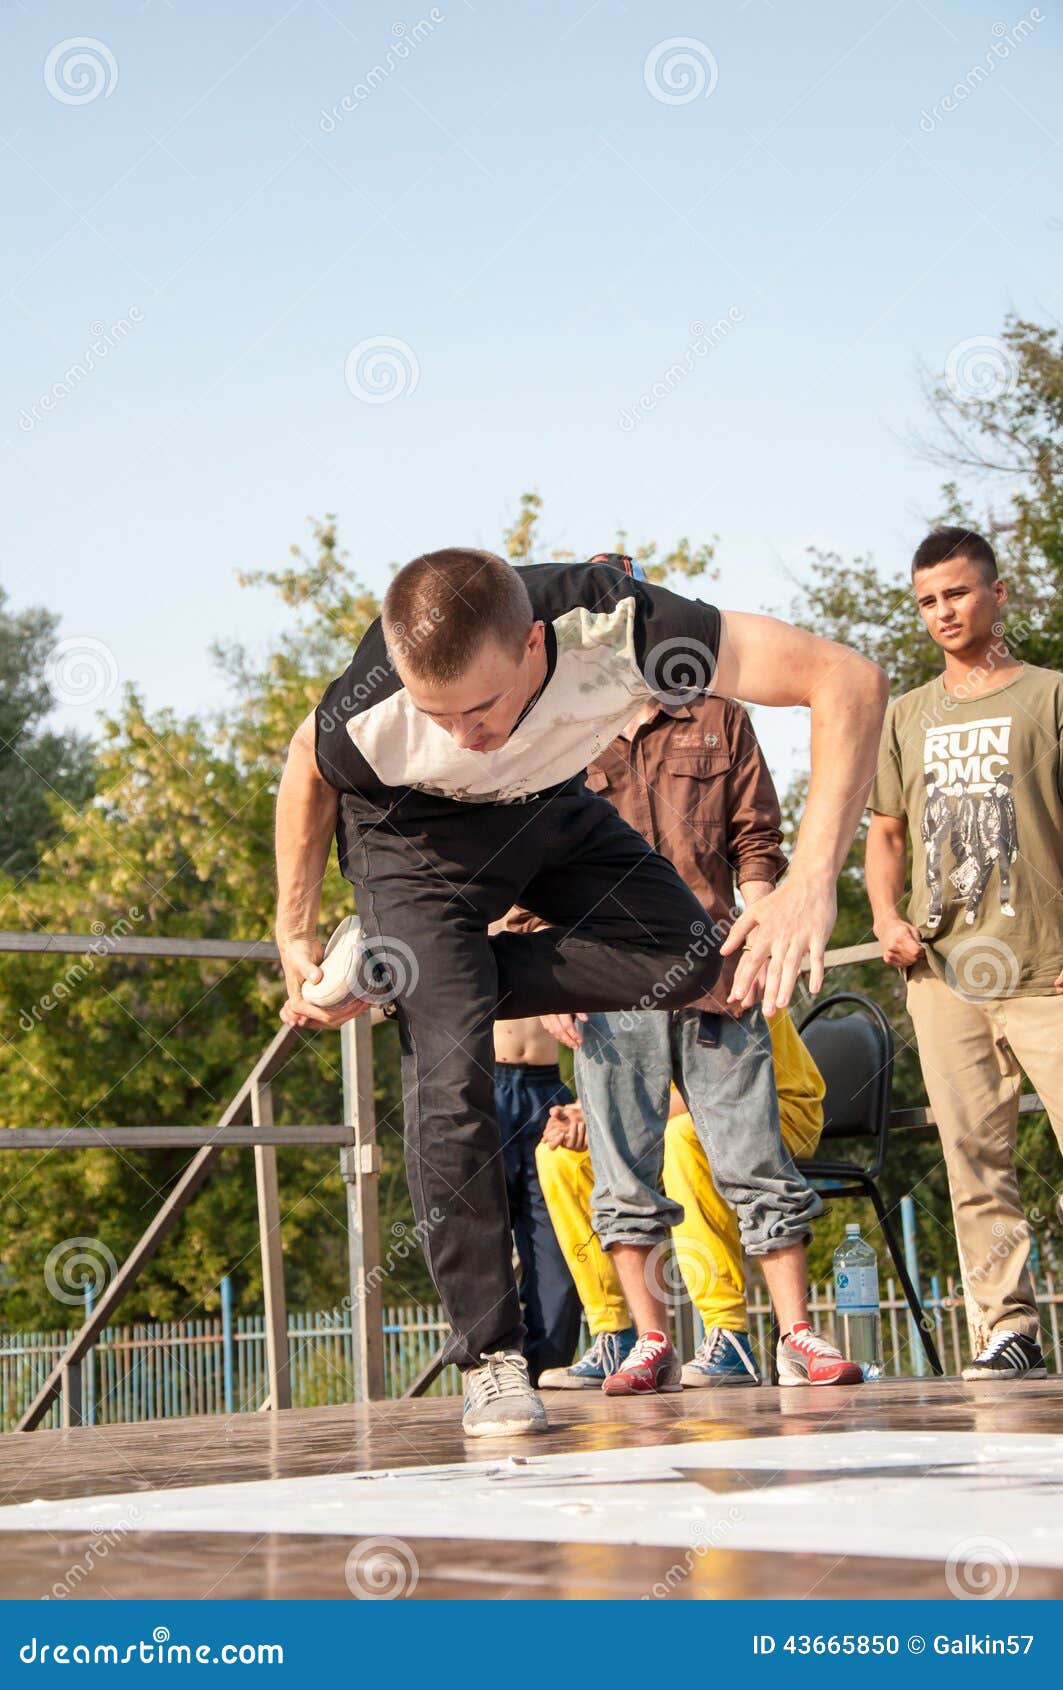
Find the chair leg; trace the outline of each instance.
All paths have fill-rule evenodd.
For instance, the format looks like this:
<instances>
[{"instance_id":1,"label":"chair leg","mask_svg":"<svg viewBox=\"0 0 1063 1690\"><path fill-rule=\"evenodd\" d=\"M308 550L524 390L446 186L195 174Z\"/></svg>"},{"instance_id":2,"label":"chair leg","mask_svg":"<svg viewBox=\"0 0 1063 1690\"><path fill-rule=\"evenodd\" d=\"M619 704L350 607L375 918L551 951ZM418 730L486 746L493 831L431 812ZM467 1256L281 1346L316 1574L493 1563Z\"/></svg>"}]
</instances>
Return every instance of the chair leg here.
<instances>
[{"instance_id":1,"label":"chair leg","mask_svg":"<svg viewBox=\"0 0 1063 1690\"><path fill-rule=\"evenodd\" d=\"M872 1202L912 1316L919 1330L924 1353L933 1372L942 1377L944 1372L930 1329L930 1320L923 1309L919 1296L910 1278L904 1257L895 1233L889 1222L880 1193L875 1182L869 1179L867 1183L868 1194Z\"/></svg>"}]
</instances>

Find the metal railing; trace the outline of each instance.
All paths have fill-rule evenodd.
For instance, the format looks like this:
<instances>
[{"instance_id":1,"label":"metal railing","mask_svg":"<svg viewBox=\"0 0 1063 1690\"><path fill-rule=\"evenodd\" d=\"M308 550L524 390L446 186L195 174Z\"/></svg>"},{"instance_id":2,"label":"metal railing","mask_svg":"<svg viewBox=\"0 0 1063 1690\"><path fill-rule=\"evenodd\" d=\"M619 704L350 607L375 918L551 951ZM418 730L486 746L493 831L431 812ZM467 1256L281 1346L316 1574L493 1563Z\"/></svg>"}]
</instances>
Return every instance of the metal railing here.
<instances>
[{"instance_id":1,"label":"metal railing","mask_svg":"<svg viewBox=\"0 0 1063 1690\"><path fill-rule=\"evenodd\" d=\"M347 1306L352 1342L352 1395L355 1400L377 1400L386 1394L385 1336L381 1292L378 1184L380 1169L373 1094L372 1028L384 1018L378 1010L340 1028L344 1122L336 1125L276 1126L271 1086L309 1035L284 1026L263 1052L217 1122L206 1126L72 1127L68 1128L0 1127L0 1149L56 1149L80 1147L193 1148L197 1152L80 1327L53 1358L14 1428L28 1431L57 1417L62 1425L79 1425L84 1417L84 1364L99 1345L122 1301L216 1167L224 1149L237 1145L254 1149L265 1308L266 1397L258 1406L276 1409L292 1406L291 1334L286 1305L275 1147L288 1144L338 1146L346 1193L350 1293ZM278 962L278 950L271 942L35 932L0 932L0 952ZM881 960L877 943L828 951L827 968ZM929 1108L905 1108L890 1115L890 1129L922 1130L935 1124ZM438 1352L427 1359L401 1393L416 1396L431 1387L441 1372ZM1038 1097L1026 1095L1019 1104L1023 1114L1040 1109Z\"/></svg>"}]
</instances>

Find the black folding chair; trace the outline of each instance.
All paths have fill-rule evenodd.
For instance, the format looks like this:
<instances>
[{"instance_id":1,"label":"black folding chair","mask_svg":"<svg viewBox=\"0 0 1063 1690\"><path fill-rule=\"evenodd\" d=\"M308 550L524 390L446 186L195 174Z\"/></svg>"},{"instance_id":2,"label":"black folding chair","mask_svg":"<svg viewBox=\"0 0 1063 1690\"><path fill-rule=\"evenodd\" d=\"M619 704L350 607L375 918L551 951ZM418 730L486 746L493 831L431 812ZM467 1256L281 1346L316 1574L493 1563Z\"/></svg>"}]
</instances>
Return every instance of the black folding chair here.
<instances>
[{"instance_id":1,"label":"black folding chair","mask_svg":"<svg viewBox=\"0 0 1063 1690\"><path fill-rule=\"evenodd\" d=\"M820 1156L796 1164L825 1202L847 1197L867 1197L871 1201L930 1366L937 1376L944 1372L933 1338L931 1323L910 1278L900 1243L890 1222L877 1182L885 1165L892 1085L893 1035L885 1014L873 1000L859 993L841 991L815 1004L798 1027L825 1080L824 1126L819 1149L831 1140L863 1141L869 1150L865 1161L833 1160ZM777 1383L777 1329L773 1321L771 1366L773 1383ZM848 1014L832 1017L827 1012L839 1005L855 1006Z\"/></svg>"}]
</instances>

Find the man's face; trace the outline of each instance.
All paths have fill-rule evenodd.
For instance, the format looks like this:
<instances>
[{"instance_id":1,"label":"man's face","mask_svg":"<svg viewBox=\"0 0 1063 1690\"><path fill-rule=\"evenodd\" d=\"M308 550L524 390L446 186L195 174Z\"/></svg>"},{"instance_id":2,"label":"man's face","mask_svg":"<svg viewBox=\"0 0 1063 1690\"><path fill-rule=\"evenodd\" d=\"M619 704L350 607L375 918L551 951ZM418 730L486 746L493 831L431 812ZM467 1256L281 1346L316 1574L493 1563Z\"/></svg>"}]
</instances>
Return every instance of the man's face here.
<instances>
[{"instance_id":1,"label":"man's face","mask_svg":"<svg viewBox=\"0 0 1063 1690\"><path fill-rule=\"evenodd\" d=\"M1004 583L998 579L986 580L982 566L963 556L958 556L916 572L913 584L919 610L930 637L941 649L959 655L983 646L991 637L1008 594Z\"/></svg>"},{"instance_id":2,"label":"man's face","mask_svg":"<svg viewBox=\"0 0 1063 1690\"><path fill-rule=\"evenodd\" d=\"M405 673L401 664L395 664L413 705L450 734L462 748L481 753L497 750L505 743L527 701L543 679L545 634L543 623L535 621L519 657L492 640L485 643L461 678L445 684L426 681Z\"/></svg>"}]
</instances>

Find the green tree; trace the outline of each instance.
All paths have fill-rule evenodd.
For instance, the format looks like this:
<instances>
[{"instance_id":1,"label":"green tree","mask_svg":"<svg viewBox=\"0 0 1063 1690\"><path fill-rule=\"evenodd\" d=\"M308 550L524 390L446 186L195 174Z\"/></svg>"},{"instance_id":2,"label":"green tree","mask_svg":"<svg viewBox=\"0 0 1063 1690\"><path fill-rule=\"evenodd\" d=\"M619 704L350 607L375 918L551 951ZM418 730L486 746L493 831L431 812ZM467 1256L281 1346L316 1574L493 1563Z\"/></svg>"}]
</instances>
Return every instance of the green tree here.
<instances>
[{"instance_id":1,"label":"green tree","mask_svg":"<svg viewBox=\"0 0 1063 1690\"><path fill-rule=\"evenodd\" d=\"M59 617L38 607L15 614L6 609L7 595L0 587L0 871L16 882L35 872L41 847L56 833L56 824L51 795L82 805L92 793L92 757L90 743L84 736L50 731L43 725L55 706L52 667Z\"/></svg>"}]
</instances>

